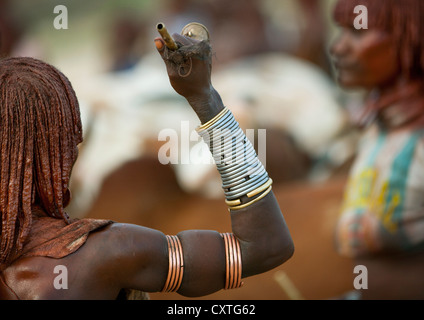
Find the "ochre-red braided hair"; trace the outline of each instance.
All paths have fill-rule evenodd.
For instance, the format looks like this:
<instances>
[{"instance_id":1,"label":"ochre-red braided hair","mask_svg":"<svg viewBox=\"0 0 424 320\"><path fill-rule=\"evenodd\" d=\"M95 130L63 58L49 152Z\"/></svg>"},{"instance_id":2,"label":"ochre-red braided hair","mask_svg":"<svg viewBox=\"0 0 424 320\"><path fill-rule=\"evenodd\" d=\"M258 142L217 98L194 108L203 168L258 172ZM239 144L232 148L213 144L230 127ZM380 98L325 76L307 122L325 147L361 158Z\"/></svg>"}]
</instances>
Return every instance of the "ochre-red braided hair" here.
<instances>
[{"instance_id":1,"label":"ochre-red braided hair","mask_svg":"<svg viewBox=\"0 0 424 320\"><path fill-rule=\"evenodd\" d=\"M0 60L0 144L1 148L0 163L0 237L0 266L5 264L21 251L31 228L32 218L32 211L35 206L39 207L49 216L70 221L64 210L69 201L69 193L68 186L71 170L78 153L77 145L82 141L82 128L79 107L76 95L68 79L56 68L39 60L23 58L7 58Z\"/></svg>"},{"instance_id":2,"label":"ochre-red braided hair","mask_svg":"<svg viewBox=\"0 0 424 320\"><path fill-rule=\"evenodd\" d=\"M381 31L386 33L393 39L393 45L397 51L397 56L399 68L399 86L382 96L376 95L370 95L366 101L360 121L359 126L368 124L376 119L388 127L423 128L424 124L424 73L424 1L420 0L338 0L334 10L334 19L340 26L352 29L355 21L359 14L354 12L354 8L359 5L366 6L368 13L368 29ZM385 109L395 106L398 116L395 122L383 115ZM401 118L401 122L397 121Z\"/></svg>"},{"instance_id":3,"label":"ochre-red braided hair","mask_svg":"<svg viewBox=\"0 0 424 320\"><path fill-rule=\"evenodd\" d=\"M354 8L359 5L365 6L368 10L368 29L376 29L388 32L393 38L398 50L399 60L402 72L405 77L411 79L424 77L424 1L420 0L339 0L336 5L333 13L334 19L339 25L350 28L353 27L353 23L358 14L354 12Z\"/></svg>"}]
</instances>

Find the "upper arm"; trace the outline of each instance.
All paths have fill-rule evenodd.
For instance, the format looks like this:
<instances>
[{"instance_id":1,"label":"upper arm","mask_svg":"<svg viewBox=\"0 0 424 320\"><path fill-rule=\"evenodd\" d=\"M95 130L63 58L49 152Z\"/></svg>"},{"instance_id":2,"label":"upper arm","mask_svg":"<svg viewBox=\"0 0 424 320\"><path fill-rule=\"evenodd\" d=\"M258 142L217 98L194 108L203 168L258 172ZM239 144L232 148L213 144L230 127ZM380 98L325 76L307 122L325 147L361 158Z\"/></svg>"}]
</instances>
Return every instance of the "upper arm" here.
<instances>
[{"instance_id":1,"label":"upper arm","mask_svg":"<svg viewBox=\"0 0 424 320\"><path fill-rule=\"evenodd\" d=\"M115 223L103 231L96 244L97 250L96 254L100 254L100 275L104 274L115 285L121 288L135 289L148 292L160 291L164 284L168 270L168 264L167 243L165 235L161 232L156 230L132 224L119 223Z\"/></svg>"},{"instance_id":2,"label":"upper arm","mask_svg":"<svg viewBox=\"0 0 424 320\"><path fill-rule=\"evenodd\" d=\"M166 236L160 231L136 225L115 223L105 229L94 246L93 256L98 254L96 276L105 278L105 283L112 284L116 288L136 289L147 292L157 292L163 289L167 278L170 264L168 250L168 244ZM234 234L240 241L243 278L266 271L284 262L291 256L293 251L291 238L274 197L269 195L261 201L253 204L248 208L231 213L232 227ZM182 282L178 292L183 295L190 296L201 296L215 292L224 287L226 272L226 253L223 240L218 231L208 230L184 230L177 235L181 243L184 262Z\"/></svg>"},{"instance_id":3,"label":"upper arm","mask_svg":"<svg viewBox=\"0 0 424 320\"><path fill-rule=\"evenodd\" d=\"M95 255L99 257L96 262L96 276L103 279L106 285L111 285L118 289L124 288L141 290L147 292L157 292L163 290L168 274L169 263L168 246L166 236L160 231L136 225L128 224L114 223L98 234L93 234L92 245ZM179 293L190 296L198 296L208 294L222 289L224 283L225 257L222 239L218 232L209 230L187 230L177 234L181 241L184 258L184 276Z\"/></svg>"}]
</instances>

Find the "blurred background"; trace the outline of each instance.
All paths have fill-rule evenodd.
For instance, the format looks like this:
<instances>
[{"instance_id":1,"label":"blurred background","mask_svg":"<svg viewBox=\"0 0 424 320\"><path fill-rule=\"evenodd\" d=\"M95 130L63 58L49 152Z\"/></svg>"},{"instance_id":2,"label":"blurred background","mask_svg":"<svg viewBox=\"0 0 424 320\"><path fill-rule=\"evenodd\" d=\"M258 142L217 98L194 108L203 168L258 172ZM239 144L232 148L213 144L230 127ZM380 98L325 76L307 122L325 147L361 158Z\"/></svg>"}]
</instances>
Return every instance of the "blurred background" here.
<instances>
[{"instance_id":1,"label":"blurred background","mask_svg":"<svg viewBox=\"0 0 424 320\"><path fill-rule=\"evenodd\" d=\"M77 218L92 217L139 224L173 234L185 229L213 229L222 232L231 231L230 222L216 170L193 130L200 122L184 100L171 89L163 63L155 49L153 39L158 36L155 25L162 21L171 33L179 33L186 24L195 21L203 24L209 29L213 51L213 83L228 108L232 110L243 129L253 129L254 135L252 142L258 147L258 129L266 129L266 153L259 154L274 182L274 190L293 236L296 248L293 258L281 267L245 280L245 285L241 289L219 292L201 299L329 299L353 289L353 267L350 261L337 255L333 242L333 231L340 207L346 175L355 151L357 132L350 124L350 115L361 100L361 93L343 92L335 82L328 49L337 32L330 15L335 0L154 0L62 0L0 0L0 56L33 56L55 65L70 79L79 98L84 128L84 141L80 146L80 156L74 168L71 185L73 199L68 209L70 215ZM190 163L161 164L158 160L158 152L176 152L179 161L189 153ZM53 13L58 4L67 8L67 29L55 29L54 20L64 13ZM151 294L151 299L186 299L176 294Z\"/></svg>"}]
</instances>

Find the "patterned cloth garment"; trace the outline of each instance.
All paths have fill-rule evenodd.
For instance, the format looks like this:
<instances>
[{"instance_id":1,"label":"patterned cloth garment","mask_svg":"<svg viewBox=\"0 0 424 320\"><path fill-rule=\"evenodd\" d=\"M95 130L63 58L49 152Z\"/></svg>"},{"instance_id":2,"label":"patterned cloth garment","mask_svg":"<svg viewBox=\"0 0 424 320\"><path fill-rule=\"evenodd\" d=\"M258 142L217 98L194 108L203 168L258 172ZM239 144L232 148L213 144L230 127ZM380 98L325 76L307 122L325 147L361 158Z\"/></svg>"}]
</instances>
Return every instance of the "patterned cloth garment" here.
<instances>
[{"instance_id":1,"label":"patterned cloth garment","mask_svg":"<svg viewBox=\"0 0 424 320\"><path fill-rule=\"evenodd\" d=\"M359 144L357 157L352 167L346 188L343 206L336 230L336 235L337 248L340 254L352 257L356 257L385 252L404 252L424 249L424 129L412 131L399 129L390 131L383 130L378 124L372 124L364 133Z\"/></svg>"}]
</instances>

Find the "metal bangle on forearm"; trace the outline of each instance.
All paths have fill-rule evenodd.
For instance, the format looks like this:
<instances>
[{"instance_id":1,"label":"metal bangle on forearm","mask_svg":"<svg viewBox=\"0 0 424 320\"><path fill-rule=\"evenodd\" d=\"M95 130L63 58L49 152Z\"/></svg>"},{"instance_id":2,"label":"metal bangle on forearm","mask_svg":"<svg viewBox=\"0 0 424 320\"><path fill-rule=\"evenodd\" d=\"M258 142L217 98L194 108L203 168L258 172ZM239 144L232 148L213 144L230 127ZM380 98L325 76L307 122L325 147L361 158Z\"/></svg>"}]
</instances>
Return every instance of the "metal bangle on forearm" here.
<instances>
[{"instance_id":1,"label":"metal bangle on forearm","mask_svg":"<svg viewBox=\"0 0 424 320\"><path fill-rule=\"evenodd\" d=\"M264 166L259 160L255 151L252 145L243 132L229 109L226 108L215 117L203 125L196 129L199 134L208 145L222 180L222 185L226 199L226 202L232 210L243 208L259 200L256 199L264 196L270 192L272 183ZM246 197L250 198L244 204L242 198Z\"/></svg>"}]
</instances>

